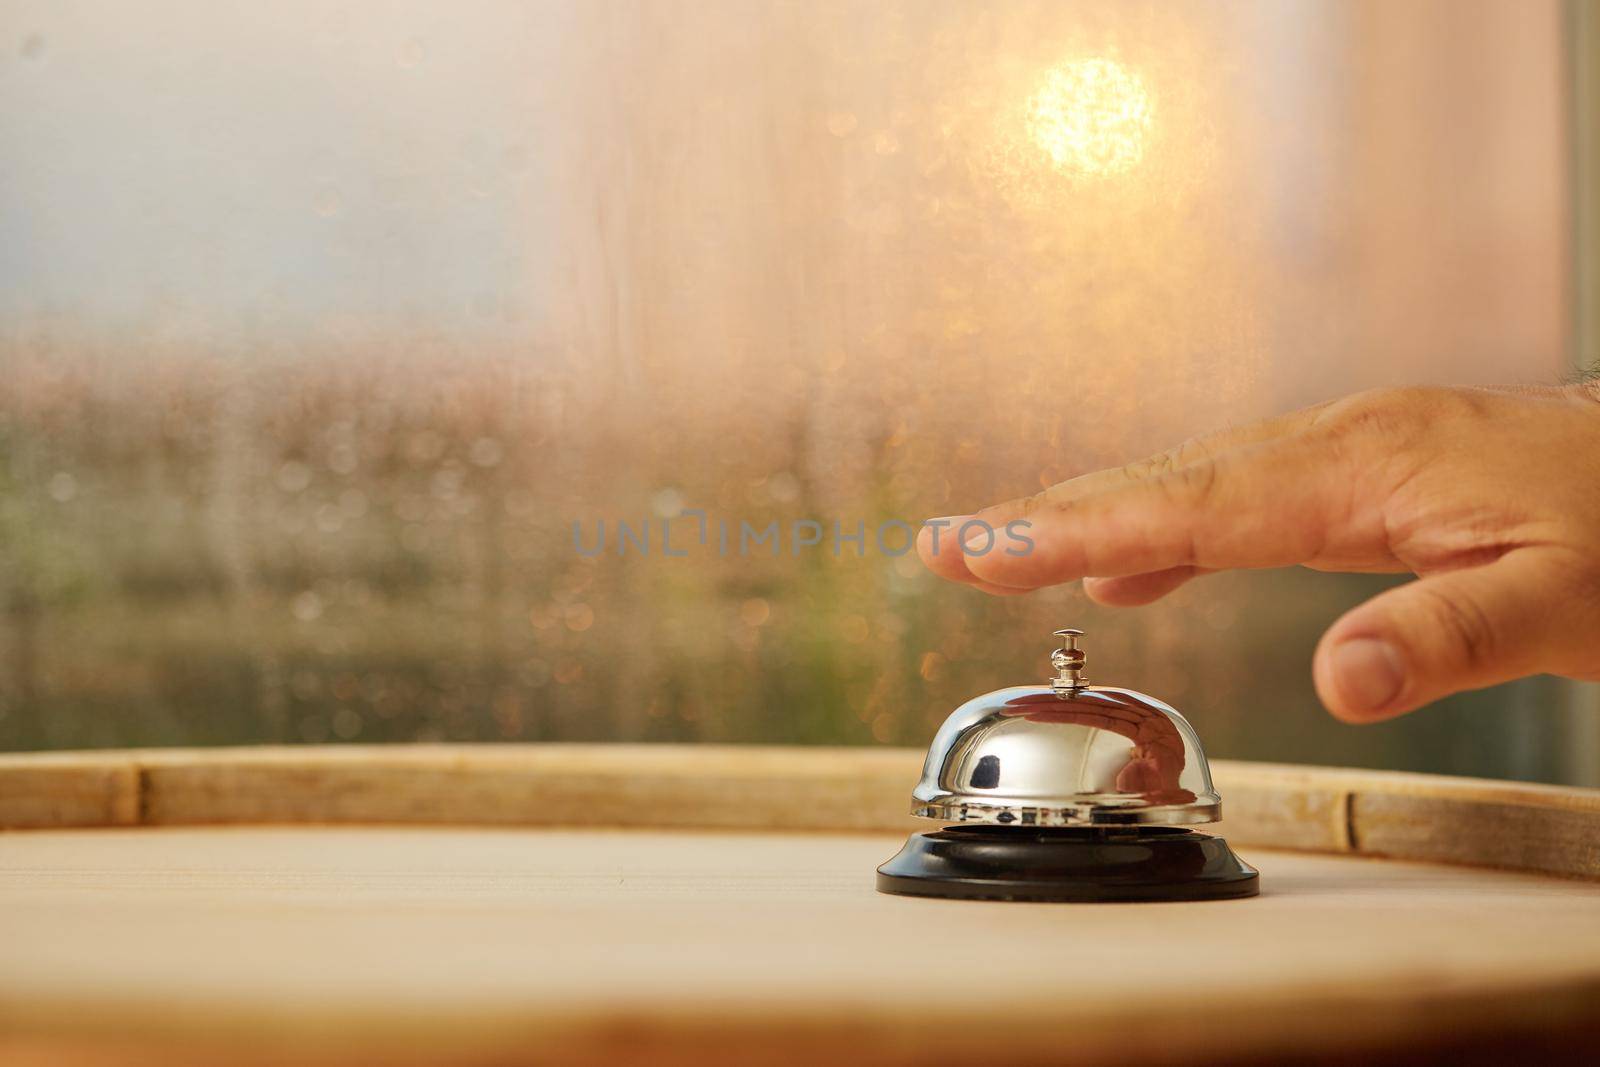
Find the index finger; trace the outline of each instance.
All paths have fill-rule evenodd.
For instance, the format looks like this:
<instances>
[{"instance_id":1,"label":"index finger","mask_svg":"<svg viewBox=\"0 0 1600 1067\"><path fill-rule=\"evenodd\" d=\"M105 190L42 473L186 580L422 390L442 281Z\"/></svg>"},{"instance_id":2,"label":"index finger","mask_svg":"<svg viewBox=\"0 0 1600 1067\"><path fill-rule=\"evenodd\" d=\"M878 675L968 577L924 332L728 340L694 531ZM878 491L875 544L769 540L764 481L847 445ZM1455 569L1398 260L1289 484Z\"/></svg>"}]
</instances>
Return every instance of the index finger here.
<instances>
[{"instance_id":1,"label":"index finger","mask_svg":"<svg viewBox=\"0 0 1600 1067\"><path fill-rule=\"evenodd\" d=\"M1366 553L1374 540L1382 541L1381 510L1357 507L1345 460L1313 437L1292 435L1237 448L1155 476L1102 489L1072 499L1035 501L1022 509L1033 547L1022 555L996 552L966 555L966 568L979 581L1009 588L1031 589L1084 578L1135 575L1181 567L1216 569L1275 567L1311 562L1327 552L1342 557ZM1019 510L1015 503L977 513L987 521L1012 521Z\"/></svg>"},{"instance_id":2,"label":"index finger","mask_svg":"<svg viewBox=\"0 0 1600 1067\"><path fill-rule=\"evenodd\" d=\"M1046 508L1061 506L1105 491L1136 486L1210 460L1231 449L1278 439L1304 428L1328 405L1321 404L1240 427L1233 427L1189 440L1173 448L1118 467L1094 470L1051 486L1037 494L993 506L975 514L929 520L917 538L917 549L924 563L935 573L950 580L971 583L995 594L1031 590L1034 585L1012 588L978 578L968 566L969 560L955 536L965 523L978 519L999 530L1012 520L1030 521L1033 514Z\"/></svg>"}]
</instances>

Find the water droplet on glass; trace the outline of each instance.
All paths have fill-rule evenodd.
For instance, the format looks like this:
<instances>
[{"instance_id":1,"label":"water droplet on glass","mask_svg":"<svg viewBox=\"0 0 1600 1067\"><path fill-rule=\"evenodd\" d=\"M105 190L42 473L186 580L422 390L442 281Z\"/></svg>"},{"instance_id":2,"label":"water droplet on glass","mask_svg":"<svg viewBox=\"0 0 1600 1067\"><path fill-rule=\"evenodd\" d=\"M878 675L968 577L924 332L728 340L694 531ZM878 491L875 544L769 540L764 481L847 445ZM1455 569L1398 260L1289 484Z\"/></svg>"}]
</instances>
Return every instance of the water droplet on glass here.
<instances>
[{"instance_id":1,"label":"water droplet on glass","mask_svg":"<svg viewBox=\"0 0 1600 1067\"><path fill-rule=\"evenodd\" d=\"M313 209L320 217L332 217L338 214L342 207L342 198L337 188L330 185L325 185L317 190L313 198Z\"/></svg>"},{"instance_id":2,"label":"water droplet on glass","mask_svg":"<svg viewBox=\"0 0 1600 1067\"><path fill-rule=\"evenodd\" d=\"M795 500L799 497L800 487L798 481L793 474L786 471L773 475L767 483L767 492L774 501L787 503Z\"/></svg>"},{"instance_id":3,"label":"water droplet on glass","mask_svg":"<svg viewBox=\"0 0 1600 1067\"><path fill-rule=\"evenodd\" d=\"M323 605L320 597L317 593L308 590L297 594L291 602L291 610L295 618L303 622L313 621L320 617L323 611Z\"/></svg>"},{"instance_id":4,"label":"water droplet on glass","mask_svg":"<svg viewBox=\"0 0 1600 1067\"><path fill-rule=\"evenodd\" d=\"M673 519L682 514L685 501L683 495L678 489L668 487L657 491L652 498L652 509L656 516L663 519Z\"/></svg>"},{"instance_id":5,"label":"water droplet on glass","mask_svg":"<svg viewBox=\"0 0 1600 1067\"><path fill-rule=\"evenodd\" d=\"M830 115L827 120L827 128L833 136L843 138L854 132L858 124L857 118L854 114L845 112Z\"/></svg>"},{"instance_id":6,"label":"water droplet on glass","mask_svg":"<svg viewBox=\"0 0 1600 1067\"><path fill-rule=\"evenodd\" d=\"M288 461L281 465L277 473L276 482L281 490L291 493L297 493L307 488L311 481L311 472L308 466L297 461Z\"/></svg>"},{"instance_id":7,"label":"water droplet on glass","mask_svg":"<svg viewBox=\"0 0 1600 1067\"><path fill-rule=\"evenodd\" d=\"M59 503L67 503L77 495L77 484L73 475L65 471L56 473L50 478L48 491L52 499Z\"/></svg>"},{"instance_id":8,"label":"water droplet on glass","mask_svg":"<svg viewBox=\"0 0 1600 1067\"><path fill-rule=\"evenodd\" d=\"M327 463L329 470L334 473L344 475L352 473L358 465L358 458L355 450L352 446L341 444L330 450Z\"/></svg>"},{"instance_id":9,"label":"water droplet on glass","mask_svg":"<svg viewBox=\"0 0 1600 1067\"><path fill-rule=\"evenodd\" d=\"M291 692L296 699L303 701L310 701L317 697L321 690L321 678L315 672L308 670L299 670L292 675L289 683Z\"/></svg>"},{"instance_id":10,"label":"water droplet on glass","mask_svg":"<svg viewBox=\"0 0 1600 1067\"><path fill-rule=\"evenodd\" d=\"M409 69L416 68L426 60L426 48L419 39L413 38L404 42L397 51L397 62L401 67Z\"/></svg>"},{"instance_id":11,"label":"water droplet on glass","mask_svg":"<svg viewBox=\"0 0 1600 1067\"><path fill-rule=\"evenodd\" d=\"M495 439L487 437L481 437L474 441L469 451L469 459L474 465L485 468L490 468L498 465L503 457L503 448Z\"/></svg>"},{"instance_id":12,"label":"water droplet on glass","mask_svg":"<svg viewBox=\"0 0 1600 1067\"><path fill-rule=\"evenodd\" d=\"M839 625L839 633L847 641L858 644L863 642L869 637L869 625L865 617L858 614L853 614L844 618Z\"/></svg>"},{"instance_id":13,"label":"water droplet on glass","mask_svg":"<svg viewBox=\"0 0 1600 1067\"><path fill-rule=\"evenodd\" d=\"M588 630L593 624L595 616L593 609L586 603L576 603L567 608L565 614L565 623L568 629L574 632L582 632Z\"/></svg>"},{"instance_id":14,"label":"water droplet on glass","mask_svg":"<svg viewBox=\"0 0 1600 1067\"><path fill-rule=\"evenodd\" d=\"M739 611L741 620L746 626L755 627L763 625L769 620L771 612L769 603L763 598L752 598L744 601L741 605Z\"/></svg>"},{"instance_id":15,"label":"water droplet on glass","mask_svg":"<svg viewBox=\"0 0 1600 1067\"><path fill-rule=\"evenodd\" d=\"M332 716L331 728L334 735L342 740L351 740L358 736L362 730L363 722L361 715L349 707L340 707Z\"/></svg>"},{"instance_id":16,"label":"water droplet on glass","mask_svg":"<svg viewBox=\"0 0 1600 1067\"><path fill-rule=\"evenodd\" d=\"M446 467L436 472L431 480L431 492L435 499L442 500L448 500L454 497L459 492L463 478L462 471L453 467Z\"/></svg>"}]
</instances>

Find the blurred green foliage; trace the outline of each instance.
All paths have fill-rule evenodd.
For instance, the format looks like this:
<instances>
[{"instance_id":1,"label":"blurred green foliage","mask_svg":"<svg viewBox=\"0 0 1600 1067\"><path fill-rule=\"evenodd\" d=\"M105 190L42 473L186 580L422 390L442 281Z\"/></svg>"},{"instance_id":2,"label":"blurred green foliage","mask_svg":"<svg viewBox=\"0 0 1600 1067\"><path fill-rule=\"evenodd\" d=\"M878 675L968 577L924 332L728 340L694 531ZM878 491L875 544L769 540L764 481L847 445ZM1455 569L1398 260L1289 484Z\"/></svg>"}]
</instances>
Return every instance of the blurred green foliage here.
<instances>
[{"instance_id":1,"label":"blurred green foliage","mask_svg":"<svg viewBox=\"0 0 1600 1067\"><path fill-rule=\"evenodd\" d=\"M814 550L724 557L696 544L690 506L730 521L917 521L959 499L983 502L1017 486L990 488L977 461L966 485L939 451L903 447L886 431L858 481L822 462L804 424L735 419L672 439L606 420L552 377L491 360L405 365L299 360L242 364L191 356L115 372L100 363L12 358L0 408L0 749L323 742L630 740L922 745L950 708L981 691L1043 678L1052 629L1069 623L1089 630L1090 679L1148 690L1187 712L1213 755L1555 779L1562 774L1553 685L1536 682L1459 700L1391 725L1357 729L1336 724L1318 709L1309 681L1309 653L1325 624L1386 581L1294 571L1214 576L1149 609L1116 613L1090 605L1071 588L1002 601L936 581L910 556ZM669 521L688 558L615 552L585 558L573 549L572 523ZM667 412L660 426L689 427L693 419Z\"/></svg>"}]
</instances>

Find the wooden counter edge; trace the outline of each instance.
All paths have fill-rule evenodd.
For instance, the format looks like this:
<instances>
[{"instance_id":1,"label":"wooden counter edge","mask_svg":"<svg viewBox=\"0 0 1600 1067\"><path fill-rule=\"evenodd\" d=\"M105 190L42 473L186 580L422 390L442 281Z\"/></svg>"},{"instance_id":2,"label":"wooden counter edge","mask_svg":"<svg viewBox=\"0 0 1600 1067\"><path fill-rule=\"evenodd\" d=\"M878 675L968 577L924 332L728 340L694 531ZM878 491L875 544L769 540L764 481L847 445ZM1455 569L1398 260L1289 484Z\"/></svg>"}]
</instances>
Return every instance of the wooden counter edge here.
<instances>
[{"instance_id":1,"label":"wooden counter edge","mask_svg":"<svg viewBox=\"0 0 1600 1067\"><path fill-rule=\"evenodd\" d=\"M922 759L921 750L766 746L582 744L428 745L128 750L0 755L0 829L22 829L266 823L338 823L658 827L662 828L905 831L921 823L903 814ZM1490 866L1600 879L1600 790L1402 773L1216 760L1210 766L1224 802L1224 833L1236 844Z\"/></svg>"}]
</instances>

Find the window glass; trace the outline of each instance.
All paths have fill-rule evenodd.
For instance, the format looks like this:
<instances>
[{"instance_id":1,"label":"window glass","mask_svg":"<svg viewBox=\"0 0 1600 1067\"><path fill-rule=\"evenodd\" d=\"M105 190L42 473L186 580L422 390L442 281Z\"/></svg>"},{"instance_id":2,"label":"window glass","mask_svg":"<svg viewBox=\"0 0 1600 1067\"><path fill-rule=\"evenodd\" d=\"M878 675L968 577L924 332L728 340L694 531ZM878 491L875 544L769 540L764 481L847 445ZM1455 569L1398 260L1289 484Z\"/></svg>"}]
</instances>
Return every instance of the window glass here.
<instances>
[{"instance_id":1,"label":"window glass","mask_svg":"<svg viewBox=\"0 0 1600 1067\"><path fill-rule=\"evenodd\" d=\"M1004 602L940 583L904 552L903 525L991 503L1221 427L1386 382L1554 381L1570 363L1568 107L1559 2L997 3L522 2L240 5L14 0L0 42L0 656L0 749L289 742L628 740L922 745L949 709L977 692L1045 677L1050 630L1085 628L1093 679L1151 691L1189 714L1214 755L1569 780L1597 754L1567 745L1568 692L1536 680L1358 731L1327 719L1310 686L1309 656L1324 627L1388 580L1281 571L1211 577L1146 610L1102 610L1069 588Z\"/></svg>"}]
</instances>

